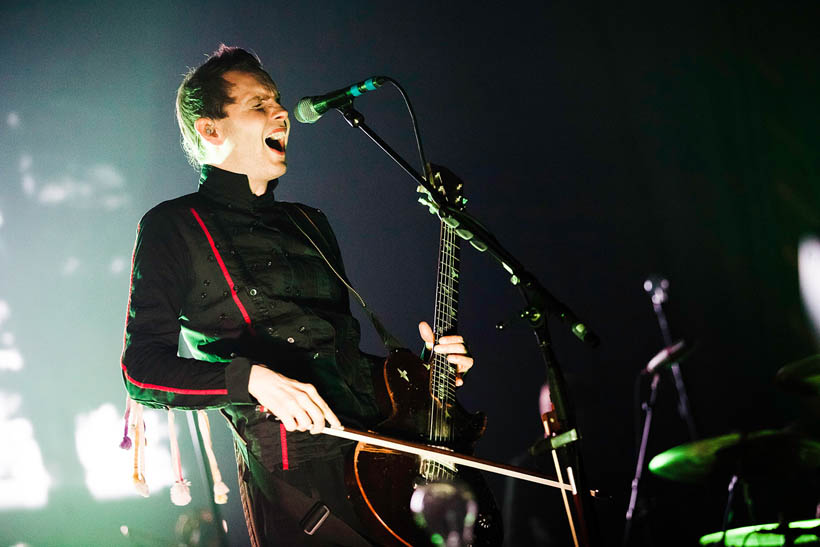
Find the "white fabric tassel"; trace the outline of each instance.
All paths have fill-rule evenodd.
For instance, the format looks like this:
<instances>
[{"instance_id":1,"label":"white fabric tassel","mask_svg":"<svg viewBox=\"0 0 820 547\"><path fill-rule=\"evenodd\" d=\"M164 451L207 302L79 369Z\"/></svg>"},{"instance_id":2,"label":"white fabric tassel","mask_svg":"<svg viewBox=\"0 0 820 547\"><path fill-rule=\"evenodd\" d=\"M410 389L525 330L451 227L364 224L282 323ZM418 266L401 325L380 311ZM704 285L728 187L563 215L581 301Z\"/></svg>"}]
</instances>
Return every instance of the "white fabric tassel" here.
<instances>
[{"instance_id":1,"label":"white fabric tassel","mask_svg":"<svg viewBox=\"0 0 820 547\"><path fill-rule=\"evenodd\" d=\"M216 504L227 504L229 488L223 481L213 449L209 420L206 411L200 409L197 414L200 432L202 436L214 484L214 499Z\"/></svg>"},{"instance_id":2,"label":"white fabric tassel","mask_svg":"<svg viewBox=\"0 0 820 547\"><path fill-rule=\"evenodd\" d=\"M179 451L177 435L175 424L174 411L170 408L168 411L168 427L171 452L172 466L175 476L175 482L170 491L170 495L172 503L178 506L183 506L191 502L190 482L185 480L182 475L181 462Z\"/></svg>"},{"instance_id":3,"label":"white fabric tassel","mask_svg":"<svg viewBox=\"0 0 820 547\"><path fill-rule=\"evenodd\" d=\"M132 478L137 492L144 497L149 497L149 489L144 475L145 463L145 426L143 418L143 409L142 405L135 401L131 400L131 414L132 426L134 433L134 454L133 473Z\"/></svg>"}]
</instances>

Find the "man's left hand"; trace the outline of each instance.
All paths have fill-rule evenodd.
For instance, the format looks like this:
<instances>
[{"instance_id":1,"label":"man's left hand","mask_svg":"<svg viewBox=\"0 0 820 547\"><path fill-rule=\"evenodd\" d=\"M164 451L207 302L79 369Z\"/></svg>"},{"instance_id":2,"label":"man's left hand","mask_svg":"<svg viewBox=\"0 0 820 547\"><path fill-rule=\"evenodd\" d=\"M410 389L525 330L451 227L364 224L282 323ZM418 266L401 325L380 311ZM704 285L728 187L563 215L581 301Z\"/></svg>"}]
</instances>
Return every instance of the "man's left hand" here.
<instances>
[{"instance_id":1,"label":"man's left hand","mask_svg":"<svg viewBox=\"0 0 820 547\"><path fill-rule=\"evenodd\" d=\"M419 323L419 331L427 349L446 356L448 362L454 365L457 373L455 383L456 386L461 386L463 382L462 376L473 366L474 360L469 354L463 337L459 335L451 335L440 337L436 345L433 330L427 322L423 321Z\"/></svg>"}]
</instances>

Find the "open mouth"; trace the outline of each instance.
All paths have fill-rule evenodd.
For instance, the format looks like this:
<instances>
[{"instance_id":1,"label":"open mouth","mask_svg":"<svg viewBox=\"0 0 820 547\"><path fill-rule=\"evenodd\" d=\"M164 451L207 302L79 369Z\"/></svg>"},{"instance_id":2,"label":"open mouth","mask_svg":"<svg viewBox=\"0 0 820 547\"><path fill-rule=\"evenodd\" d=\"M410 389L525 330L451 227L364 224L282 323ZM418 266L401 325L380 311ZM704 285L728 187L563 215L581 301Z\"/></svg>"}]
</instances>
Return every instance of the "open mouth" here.
<instances>
[{"instance_id":1,"label":"open mouth","mask_svg":"<svg viewBox=\"0 0 820 547\"><path fill-rule=\"evenodd\" d=\"M280 153L284 153L285 149L284 139L286 133L282 130L273 133L264 139L265 144L270 148Z\"/></svg>"}]
</instances>

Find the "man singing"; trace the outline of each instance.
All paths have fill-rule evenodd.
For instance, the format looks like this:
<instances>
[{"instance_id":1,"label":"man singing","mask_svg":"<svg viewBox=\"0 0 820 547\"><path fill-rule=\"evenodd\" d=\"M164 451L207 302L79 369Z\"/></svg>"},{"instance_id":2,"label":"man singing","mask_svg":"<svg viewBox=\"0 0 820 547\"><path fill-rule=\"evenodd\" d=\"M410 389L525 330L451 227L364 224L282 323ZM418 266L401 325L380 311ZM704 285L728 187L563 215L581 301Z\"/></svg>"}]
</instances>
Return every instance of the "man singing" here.
<instances>
[{"instance_id":1,"label":"man singing","mask_svg":"<svg viewBox=\"0 0 820 547\"><path fill-rule=\"evenodd\" d=\"M253 545L370 545L346 497L342 463L352 443L319 433L327 426L367 427L380 421L371 376L376 359L359 352L359 324L350 314L347 281L336 239L325 216L315 208L275 200L274 191L285 171L290 122L275 84L255 56L242 49L222 45L204 64L189 72L178 89L176 111L185 151L192 163L201 169L198 191L155 206L140 220L135 248L121 369L130 398L152 408L222 409L232 426L240 453L240 488L251 540ZM474 364L460 336L445 336L435 346L462 374ZM312 536L302 530L325 513L328 507L331 515ZM428 349L435 338L427 322L418 327ZM179 357L180 345L191 358Z\"/></svg>"}]
</instances>

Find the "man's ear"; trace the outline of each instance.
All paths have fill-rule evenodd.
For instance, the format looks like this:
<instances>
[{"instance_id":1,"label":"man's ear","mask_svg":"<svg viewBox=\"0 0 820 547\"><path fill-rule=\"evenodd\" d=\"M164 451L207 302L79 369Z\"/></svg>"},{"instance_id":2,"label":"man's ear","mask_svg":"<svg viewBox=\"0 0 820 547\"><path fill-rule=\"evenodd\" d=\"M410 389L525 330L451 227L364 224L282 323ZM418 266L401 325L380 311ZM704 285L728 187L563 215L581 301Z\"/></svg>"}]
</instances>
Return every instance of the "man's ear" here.
<instances>
[{"instance_id":1,"label":"man's ear","mask_svg":"<svg viewBox=\"0 0 820 547\"><path fill-rule=\"evenodd\" d=\"M204 140L214 145L219 145L222 143L223 139L215 124L214 120L202 117L204 118L198 118L195 122L195 128L200 137Z\"/></svg>"}]
</instances>

